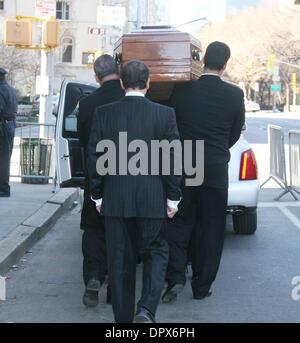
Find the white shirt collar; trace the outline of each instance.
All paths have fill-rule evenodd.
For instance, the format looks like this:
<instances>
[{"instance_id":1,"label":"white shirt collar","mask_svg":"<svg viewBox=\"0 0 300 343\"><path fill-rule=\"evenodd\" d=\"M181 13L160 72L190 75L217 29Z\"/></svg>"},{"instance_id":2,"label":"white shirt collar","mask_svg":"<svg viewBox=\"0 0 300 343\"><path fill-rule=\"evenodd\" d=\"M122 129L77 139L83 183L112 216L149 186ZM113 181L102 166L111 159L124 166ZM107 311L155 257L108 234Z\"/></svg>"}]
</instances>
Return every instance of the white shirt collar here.
<instances>
[{"instance_id":1,"label":"white shirt collar","mask_svg":"<svg viewBox=\"0 0 300 343\"><path fill-rule=\"evenodd\" d=\"M220 77L220 75L213 73L204 73L200 75L203 76L215 76Z\"/></svg>"},{"instance_id":2,"label":"white shirt collar","mask_svg":"<svg viewBox=\"0 0 300 343\"><path fill-rule=\"evenodd\" d=\"M144 97L145 95L140 92L136 91L130 91L126 93L126 96L137 96Z\"/></svg>"}]
</instances>

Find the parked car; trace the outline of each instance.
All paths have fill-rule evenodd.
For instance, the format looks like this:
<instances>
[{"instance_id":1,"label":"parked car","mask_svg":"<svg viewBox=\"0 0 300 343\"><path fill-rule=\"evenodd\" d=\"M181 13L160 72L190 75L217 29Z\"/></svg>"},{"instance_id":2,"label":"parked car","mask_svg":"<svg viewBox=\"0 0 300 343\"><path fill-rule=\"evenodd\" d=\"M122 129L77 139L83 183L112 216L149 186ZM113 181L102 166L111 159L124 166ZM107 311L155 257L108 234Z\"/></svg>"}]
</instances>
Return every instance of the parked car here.
<instances>
[{"instance_id":1,"label":"parked car","mask_svg":"<svg viewBox=\"0 0 300 343\"><path fill-rule=\"evenodd\" d=\"M255 155L249 144L242 133L239 140L231 149L231 159L229 165L229 182L228 205L228 214L232 215L234 231L238 234L255 234L257 227L257 209L259 190L258 170Z\"/></svg>"},{"instance_id":2,"label":"parked car","mask_svg":"<svg viewBox=\"0 0 300 343\"><path fill-rule=\"evenodd\" d=\"M39 114L40 102L40 97L38 94L36 97L35 95L32 101L32 111L34 115L38 115ZM59 99L59 94L57 94L52 96L52 112L55 113L57 112L58 105Z\"/></svg>"},{"instance_id":3,"label":"parked car","mask_svg":"<svg viewBox=\"0 0 300 343\"><path fill-rule=\"evenodd\" d=\"M94 91L99 85L82 82L65 80L62 84L58 109L56 133L56 154L58 181L62 188L71 187L82 187L84 180L84 163L83 152L79 143L77 131L77 123L78 103L80 99ZM231 160L229 166L229 187L228 214L233 216L234 231L238 234L254 234L257 227L257 209L259 189L259 184L255 156L249 144L242 133L241 139L231 148Z\"/></svg>"},{"instance_id":4,"label":"parked car","mask_svg":"<svg viewBox=\"0 0 300 343\"><path fill-rule=\"evenodd\" d=\"M253 101L249 100L245 98L245 106L246 112L256 112L261 110L260 105L257 103Z\"/></svg>"},{"instance_id":5,"label":"parked car","mask_svg":"<svg viewBox=\"0 0 300 343\"><path fill-rule=\"evenodd\" d=\"M32 102L32 112L35 116L36 115L39 113L40 100L40 96L34 96Z\"/></svg>"}]
</instances>

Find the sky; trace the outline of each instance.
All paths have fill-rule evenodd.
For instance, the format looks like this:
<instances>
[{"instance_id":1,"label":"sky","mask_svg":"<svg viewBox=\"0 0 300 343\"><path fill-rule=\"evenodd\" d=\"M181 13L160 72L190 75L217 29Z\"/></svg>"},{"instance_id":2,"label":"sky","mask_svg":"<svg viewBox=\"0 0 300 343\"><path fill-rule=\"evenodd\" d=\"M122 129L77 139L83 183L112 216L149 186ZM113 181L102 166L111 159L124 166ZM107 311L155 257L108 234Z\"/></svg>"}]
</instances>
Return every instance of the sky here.
<instances>
[{"instance_id":1,"label":"sky","mask_svg":"<svg viewBox=\"0 0 300 343\"><path fill-rule=\"evenodd\" d=\"M258 5L260 1L258 0L227 0L228 8L243 9L247 7L252 6Z\"/></svg>"},{"instance_id":2,"label":"sky","mask_svg":"<svg viewBox=\"0 0 300 343\"><path fill-rule=\"evenodd\" d=\"M157 0L157 3L168 18L165 21L176 27L179 25L182 30L192 33L198 32L201 27L205 24L205 21L198 21L191 24L181 25L185 23L200 18L207 18L211 22L220 22L225 19L226 13L230 13L230 10L241 10L251 6L255 6L259 4L260 0L171 0Z\"/></svg>"},{"instance_id":3,"label":"sky","mask_svg":"<svg viewBox=\"0 0 300 343\"><path fill-rule=\"evenodd\" d=\"M174 0L167 2L170 3L169 12L171 21L174 26L187 21L202 17L207 17L210 21L215 22L224 19L226 11L226 8L229 13L231 9L237 10L241 10L249 7L258 5L260 2L260 0ZM157 0L161 4L166 1L161 0Z\"/></svg>"},{"instance_id":4,"label":"sky","mask_svg":"<svg viewBox=\"0 0 300 343\"><path fill-rule=\"evenodd\" d=\"M172 0L169 13L171 22L174 27L182 23L205 17L212 22L221 21L225 18L226 10L226 6L227 0ZM198 22L191 26L196 30L204 23Z\"/></svg>"}]
</instances>

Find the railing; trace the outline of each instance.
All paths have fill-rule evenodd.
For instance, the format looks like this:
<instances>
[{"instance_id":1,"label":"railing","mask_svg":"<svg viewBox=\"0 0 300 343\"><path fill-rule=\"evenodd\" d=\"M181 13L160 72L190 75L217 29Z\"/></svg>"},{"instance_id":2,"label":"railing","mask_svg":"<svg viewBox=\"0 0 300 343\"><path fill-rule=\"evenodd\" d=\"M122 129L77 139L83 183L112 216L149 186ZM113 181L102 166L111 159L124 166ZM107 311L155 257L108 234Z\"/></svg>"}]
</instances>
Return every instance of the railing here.
<instances>
[{"instance_id":1,"label":"railing","mask_svg":"<svg viewBox=\"0 0 300 343\"><path fill-rule=\"evenodd\" d=\"M290 184L292 188L296 193L300 194L300 131L298 130L291 130L289 133L289 145L290 167Z\"/></svg>"},{"instance_id":2,"label":"railing","mask_svg":"<svg viewBox=\"0 0 300 343\"><path fill-rule=\"evenodd\" d=\"M294 192L295 190L291 183L288 184L286 168L285 145L283 128L273 125L268 125L268 139L270 159L269 168L269 177L261 186L261 188L268 182L272 179L284 190L279 196L274 199L275 201L279 201L283 196L289 193L292 195L295 200L298 200ZM290 159L290 168L291 180L292 178L292 173L295 179L297 172L294 168L300 168L294 160L292 164ZM297 135L297 141L299 139Z\"/></svg>"}]
</instances>

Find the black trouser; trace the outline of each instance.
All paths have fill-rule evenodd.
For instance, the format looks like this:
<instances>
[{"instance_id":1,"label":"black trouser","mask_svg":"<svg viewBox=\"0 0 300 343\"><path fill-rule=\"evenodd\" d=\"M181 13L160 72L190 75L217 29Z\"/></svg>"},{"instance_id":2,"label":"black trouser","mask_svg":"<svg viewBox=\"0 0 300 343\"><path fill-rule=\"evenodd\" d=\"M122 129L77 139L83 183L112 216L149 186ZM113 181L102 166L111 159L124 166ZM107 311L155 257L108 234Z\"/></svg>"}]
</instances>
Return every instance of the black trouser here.
<instances>
[{"instance_id":1,"label":"black trouser","mask_svg":"<svg viewBox=\"0 0 300 343\"><path fill-rule=\"evenodd\" d=\"M110 217L106 217L105 221L108 261L108 270L112 296L112 305L116 323L132 323L134 316L135 302L136 266L138 253L143 261L143 273L142 294L137 306L138 309L143 307L155 315L159 303L165 280L165 276L168 260L168 246L166 242L162 237L162 231L163 219L141 219L143 218L130 219Z\"/></svg>"},{"instance_id":2,"label":"black trouser","mask_svg":"<svg viewBox=\"0 0 300 343\"><path fill-rule=\"evenodd\" d=\"M194 222L190 223L186 221L182 215L178 214L175 218L166 222L164 228L164 236L166 239L169 246L169 261L166 276L166 280L169 286L172 286L176 284L186 284L186 267L188 262L188 258L187 254L190 240L192 232Z\"/></svg>"},{"instance_id":3,"label":"black trouser","mask_svg":"<svg viewBox=\"0 0 300 343\"><path fill-rule=\"evenodd\" d=\"M96 210L95 203L90 198L90 194L87 183L86 185L84 195L84 199L81 217L81 229L84 230L82 241L83 265L83 277L85 286L92 277L100 280L100 282L104 282L107 272L106 249L104 218L100 216Z\"/></svg>"},{"instance_id":4,"label":"black trouser","mask_svg":"<svg viewBox=\"0 0 300 343\"><path fill-rule=\"evenodd\" d=\"M169 284L181 283L184 284L186 280L185 272L188 255L190 255L192 259L193 281L192 285L195 292L207 292L211 286L216 277L220 263L223 247L225 233L228 190L224 189L211 188L210 187L185 187L183 191L184 204L181 213L175 218L173 222L169 222L166 228L166 235L170 250L170 255L168 269L166 278ZM187 252L190 245L191 251Z\"/></svg>"},{"instance_id":5,"label":"black trouser","mask_svg":"<svg viewBox=\"0 0 300 343\"><path fill-rule=\"evenodd\" d=\"M0 157L1 161L0 166L0 192L10 195L9 177L10 175L10 162L13 149L13 144L15 132L15 120L8 121L0 121Z\"/></svg>"}]
</instances>

